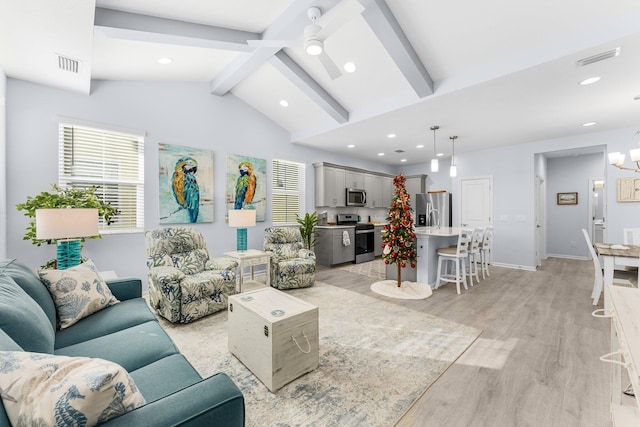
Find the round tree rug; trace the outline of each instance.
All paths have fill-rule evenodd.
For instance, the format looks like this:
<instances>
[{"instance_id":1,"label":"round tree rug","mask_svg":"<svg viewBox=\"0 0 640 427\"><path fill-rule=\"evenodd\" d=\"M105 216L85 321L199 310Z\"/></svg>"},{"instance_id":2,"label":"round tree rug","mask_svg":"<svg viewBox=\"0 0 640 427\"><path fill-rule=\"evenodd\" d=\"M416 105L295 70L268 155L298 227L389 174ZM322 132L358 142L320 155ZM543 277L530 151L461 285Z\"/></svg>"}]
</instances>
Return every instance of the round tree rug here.
<instances>
[{"instance_id":1,"label":"round tree rug","mask_svg":"<svg viewBox=\"0 0 640 427\"><path fill-rule=\"evenodd\" d=\"M392 298L401 299L426 299L432 295L432 291L429 285L416 282L402 281L400 287L397 286L397 280L384 280L373 283L370 288L374 292L378 294Z\"/></svg>"}]
</instances>

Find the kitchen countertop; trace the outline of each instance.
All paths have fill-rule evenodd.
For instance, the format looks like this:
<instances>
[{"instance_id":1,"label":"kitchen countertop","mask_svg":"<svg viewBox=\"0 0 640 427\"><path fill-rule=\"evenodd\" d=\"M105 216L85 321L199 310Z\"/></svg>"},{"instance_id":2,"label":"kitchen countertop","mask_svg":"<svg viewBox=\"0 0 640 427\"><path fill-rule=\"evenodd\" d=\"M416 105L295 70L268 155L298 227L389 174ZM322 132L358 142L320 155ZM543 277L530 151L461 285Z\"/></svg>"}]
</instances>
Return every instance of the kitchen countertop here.
<instances>
[{"instance_id":1,"label":"kitchen countertop","mask_svg":"<svg viewBox=\"0 0 640 427\"><path fill-rule=\"evenodd\" d=\"M459 235L461 228L459 227L415 227L415 233L418 237L423 236L435 236L450 237Z\"/></svg>"}]
</instances>

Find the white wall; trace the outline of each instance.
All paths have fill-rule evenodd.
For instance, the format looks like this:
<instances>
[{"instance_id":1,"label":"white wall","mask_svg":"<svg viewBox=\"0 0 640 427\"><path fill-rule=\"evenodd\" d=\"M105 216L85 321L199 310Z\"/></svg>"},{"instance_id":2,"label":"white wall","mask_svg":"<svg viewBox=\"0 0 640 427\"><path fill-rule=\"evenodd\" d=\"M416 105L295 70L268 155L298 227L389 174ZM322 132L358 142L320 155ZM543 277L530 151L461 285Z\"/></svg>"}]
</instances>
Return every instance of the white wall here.
<instances>
[{"instance_id":1,"label":"white wall","mask_svg":"<svg viewBox=\"0 0 640 427\"><path fill-rule=\"evenodd\" d=\"M568 149L606 145L609 152L618 151L627 153L633 147L632 138L637 129L633 128L626 128L606 131L478 151L457 154L458 177L451 179L451 190L453 194L453 223L459 224L459 209L456 201L459 194L459 181L461 177L493 176L494 214L493 223L495 227L493 261L498 264L531 269L535 269L535 175L544 171L544 162L536 161L536 154ZM607 223L608 239L613 242L622 242L622 228L634 226L640 227L640 204L632 203L616 203L615 192L616 178L624 176L639 176L631 172L625 172L608 165L605 169L605 177L608 184L607 200L608 208L608 219ZM406 168L409 175L416 168L428 169L427 163Z\"/></svg>"},{"instance_id":2,"label":"white wall","mask_svg":"<svg viewBox=\"0 0 640 427\"><path fill-rule=\"evenodd\" d=\"M1 67L0 70L0 259L5 258L7 253L7 212L6 189L6 102L6 77Z\"/></svg>"},{"instance_id":3,"label":"white wall","mask_svg":"<svg viewBox=\"0 0 640 427\"><path fill-rule=\"evenodd\" d=\"M430 163L404 166L400 167L400 172L406 176L413 175L423 174L427 175L425 187L425 191L440 190L451 191L451 179L449 176L449 159L444 160L440 159L439 164L439 172L430 172Z\"/></svg>"},{"instance_id":4,"label":"white wall","mask_svg":"<svg viewBox=\"0 0 640 427\"><path fill-rule=\"evenodd\" d=\"M207 240L211 256L220 256L226 251L235 250L236 240L235 230L228 227L224 220L225 171L227 154L249 155L267 159L269 179L271 175L271 159L278 158L305 163L307 175L306 211L314 211L313 176L313 163L323 161L388 172L386 167L329 153L290 143L290 134L233 95L219 97L209 94L208 84L151 83L96 81L90 96L68 92L13 79L7 79L7 184L0 187L7 194L8 256L18 258L34 269L55 256L55 248L48 246L36 247L22 239L28 219L15 209L15 205L44 190L57 181L58 116L62 116L146 131L145 154L145 228L150 229L159 227L158 178L158 142L208 149L214 151L214 189L215 221L210 224L197 224ZM82 253L93 258L100 270L115 270L119 276L135 276L146 279L144 236L140 234L106 235L101 239L88 240ZM265 227L271 225L269 212L267 220L248 230L249 247L261 248ZM267 194L271 194L269 180Z\"/></svg>"},{"instance_id":5,"label":"white wall","mask_svg":"<svg viewBox=\"0 0 640 427\"><path fill-rule=\"evenodd\" d=\"M589 229L589 213L588 209L590 196L589 179L593 177L604 177L604 161L602 153L577 156L553 158L547 160L548 179L546 205L547 209L547 252L549 256L588 258L589 254L581 229ZM578 205L557 205L557 195L561 192L578 192Z\"/></svg>"}]
</instances>

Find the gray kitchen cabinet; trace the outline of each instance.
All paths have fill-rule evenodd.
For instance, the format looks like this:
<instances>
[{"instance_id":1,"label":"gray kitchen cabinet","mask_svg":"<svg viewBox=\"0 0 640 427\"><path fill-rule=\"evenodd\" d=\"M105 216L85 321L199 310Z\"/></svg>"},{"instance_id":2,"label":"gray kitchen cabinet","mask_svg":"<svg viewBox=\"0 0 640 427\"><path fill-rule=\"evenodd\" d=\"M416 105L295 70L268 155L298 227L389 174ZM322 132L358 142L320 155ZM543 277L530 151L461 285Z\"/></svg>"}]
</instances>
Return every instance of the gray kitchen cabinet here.
<instances>
[{"instance_id":1,"label":"gray kitchen cabinet","mask_svg":"<svg viewBox=\"0 0 640 427\"><path fill-rule=\"evenodd\" d=\"M379 175L369 174L365 174L364 178L365 182L364 188L366 191L366 206L371 208L380 207L384 207L382 199L382 181L383 177Z\"/></svg>"},{"instance_id":2,"label":"gray kitchen cabinet","mask_svg":"<svg viewBox=\"0 0 640 427\"><path fill-rule=\"evenodd\" d=\"M345 180L346 188L363 189L365 185L365 174L362 172L348 170L348 168L345 172Z\"/></svg>"},{"instance_id":3,"label":"gray kitchen cabinet","mask_svg":"<svg viewBox=\"0 0 640 427\"><path fill-rule=\"evenodd\" d=\"M405 186L407 192L410 196L411 205L415 208L416 194L423 193L425 192L426 183L426 179L427 175L419 175L407 176Z\"/></svg>"},{"instance_id":4,"label":"gray kitchen cabinet","mask_svg":"<svg viewBox=\"0 0 640 427\"><path fill-rule=\"evenodd\" d=\"M393 185L393 178L384 176L382 178L382 207L390 208L393 196L394 191L395 189ZM413 202L413 197L412 200Z\"/></svg>"},{"instance_id":5,"label":"gray kitchen cabinet","mask_svg":"<svg viewBox=\"0 0 640 427\"><path fill-rule=\"evenodd\" d=\"M344 207L346 202L345 195L345 169L343 168L326 165L322 163L314 164L315 171L315 207Z\"/></svg>"},{"instance_id":6,"label":"gray kitchen cabinet","mask_svg":"<svg viewBox=\"0 0 640 427\"><path fill-rule=\"evenodd\" d=\"M316 256L316 262L320 265L330 266L343 263L355 261L355 227L317 227L318 237L314 249ZM350 244L345 246L343 240L343 234L345 231L348 233Z\"/></svg>"},{"instance_id":7,"label":"gray kitchen cabinet","mask_svg":"<svg viewBox=\"0 0 640 427\"><path fill-rule=\"evenodd\" d=\"M383 241L382 239L382 235L383 225L375 225L374 232L374 255L375 257L382 256L383 249L382 246Z\"/></svg>"}]
</instances>

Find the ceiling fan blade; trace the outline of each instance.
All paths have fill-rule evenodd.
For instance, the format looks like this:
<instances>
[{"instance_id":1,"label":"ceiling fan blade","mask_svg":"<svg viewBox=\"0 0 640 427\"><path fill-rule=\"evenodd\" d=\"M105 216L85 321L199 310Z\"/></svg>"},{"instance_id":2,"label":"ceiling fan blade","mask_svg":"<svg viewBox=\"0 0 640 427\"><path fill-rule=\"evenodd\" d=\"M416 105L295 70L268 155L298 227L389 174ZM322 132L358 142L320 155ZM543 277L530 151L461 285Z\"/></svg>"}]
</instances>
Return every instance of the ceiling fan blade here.
<instances>
[{"instance_id":1,"label":"ceiling fan blade","mask_svg":"<svg viewBox=\"0 0 640 427\"><path fill-rule=\"evenodd\" d=\"M328 37L348 22L353 19L364 11L364 7L357 1L351 0L343 0L340 4L329 10L318 19L317 24L323 27L318 36L325 40Z\"/></svg>"},{"instance_id":2,"label":"ceiling fan blade","mask_svg":"<svg viewBox=\"0 0 640 427\"><path fill-rule=\"evenodd\" d=\"M318 57L318 58L325 69L333 81L334 80L343 75L337 66L324 50Z\"/></svg>"},{"instance_id":3,"label":"ceiling fan blade","mask_svg":"<svg viewBox=\"0 0 640 427\"><path fill-rule=\"evenodd\" d=\"M247 40L247 45L254 47L298 47L298 44L302 42L299 40Z\"/></svg>"}]
</instances>

